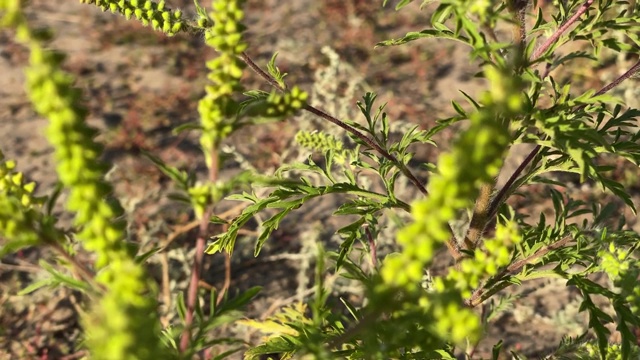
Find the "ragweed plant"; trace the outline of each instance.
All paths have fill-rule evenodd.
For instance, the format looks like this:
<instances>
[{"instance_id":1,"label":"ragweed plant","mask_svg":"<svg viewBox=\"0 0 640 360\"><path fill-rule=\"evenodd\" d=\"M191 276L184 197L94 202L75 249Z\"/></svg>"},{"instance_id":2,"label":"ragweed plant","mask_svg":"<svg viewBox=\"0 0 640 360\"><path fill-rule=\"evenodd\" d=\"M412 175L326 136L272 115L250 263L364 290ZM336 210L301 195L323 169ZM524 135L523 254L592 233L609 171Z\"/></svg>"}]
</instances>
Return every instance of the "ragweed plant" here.
<instances>
[{"instance_id":1,"label":"ragweed plant","mask_svg":"<svg viewBox=\"0 0 640 360\"><path fill-rule=\"evenodd\" d=\"M70 192L67 209L77 214L73 233L57 229L46 198L32 197L34 187L14 170L14 163L0 157L0 234L8 240L3 252L36 245L54 246L70 259L74 257L63 250L68 237L75 237L96 256L96 275L84 270L81 288L94 300L84 321L86 345L94 358L192 357L218 343L234 340L209 338L211 329L239 318L236 310L251 300L258 288L228 300L226 288L210 294L208 314L201 307L198 286L204 253L232 254L242 227L264 210L271 214L260 226L253 253L257 256L283 220L314 199L338 193L342 201L333 214L347 217L349 223L336 232L342 242L337 248L317 253L314 295L306 303L287 307L264 321L246 320L240 323L270 334L245 352L245 359L263 356L368 359L395 359L472 358L490 323L511 300L501 290L540 277L560 277L579 291L590 322L582 337L565 339L548 358L631 358L636 353L634 329L640 327L638 281L638 233L611 221L615 207L573 199L549 186L554 216L529 219L527 209L516 209L507 200L534 185L566 186L553 175L568 171L616 196L635 213L634 197L610 175L601 158L616 156L640 165L640 135L636 124L639 110L627 107L608 92L639 71L640 61L601 89L577 90L570 82L571 68L579 61L597 62L613 53L637 53L640 16L636 1L572 0L559 2L546 17L537 3L525 0L491 1L441 0L430 12L428 28L377 43L378 47L407 45L416 40L439 38L463 43L487 88L477 94L463 94L468 104L452 101L451 116L424 130L416 123L397 132L374 92L365 93L356 105L362 114L361 119L339 119L314 106L305 91L286 82L274 55L264 70L249 56L250 44L243 39L243 0L212 0L209 9L196 2L196 17L189 21L162 1L85 1L173 36L180 31L203 38L218 54L207 63L209 83L198 105L200 121L180 128L197 130L209 175L203 180L162 162L152 154L146 155L174 180L199 223L192 274L186 300L180 295L177 309L183 321L166 329L161 343L154 301L154 286L125 242L122 208L110 196L112 188L103 178L107 167L100 160L101 148L93 139L96 132L84 123L86 112L79 103L80 93L71 86L72 78L58 69L63 57L44 48L49 33L30 30L16 0L1 0L2 25L16 29L16 38L31 49L31 62L27 72L27 87L35 109L51 121L48 136L55 149L60 181ZM241 173L230 179L219 179L221 145L237 128L282 120L302 109L346 131L343 138L321 131L300 131L295 138L298 151L309 154L304 162L285 163L272 174ZM423 164L429 176L426 182L415 173L415 147L435 145L434 135L453 126L464 129L434 164ZM324 276L329 270L363 288L364 298L353 304L342 297L339 310L332 303ZM518 144L532 144L532 150L499 188L496 179L509 152ZM229 220L215 216L216 204L223 198L249 203L239 215ZM245 90L240 81L247 66L263 78L274 90ZM446 249L453 263L446 272L425 278L440 248ZM378 252L384 227L393 222L400 226L390 253ZM398 192L400 178L414 186L419 199ZM452 226L464 212L472 214L461 233ZM594 296L605 297L614 311L608 312L595 305ZM579 50L561 51L563 45L581 40L586 45ZM612 326L620 333L620 343L608 343ZM592 280L597 273L610 279L606 285ZM492 358L499 358L501 343L494 344ZM222 224L224 232L213 233L211 223ZM368 258L357 256L356 244L360 243ZM400 11L413 1L401 0L395 6ZM255 194L258 187L269 189L265 198ZM375 190L368 173L375 175Z\"/></svg>"}]
</instances>

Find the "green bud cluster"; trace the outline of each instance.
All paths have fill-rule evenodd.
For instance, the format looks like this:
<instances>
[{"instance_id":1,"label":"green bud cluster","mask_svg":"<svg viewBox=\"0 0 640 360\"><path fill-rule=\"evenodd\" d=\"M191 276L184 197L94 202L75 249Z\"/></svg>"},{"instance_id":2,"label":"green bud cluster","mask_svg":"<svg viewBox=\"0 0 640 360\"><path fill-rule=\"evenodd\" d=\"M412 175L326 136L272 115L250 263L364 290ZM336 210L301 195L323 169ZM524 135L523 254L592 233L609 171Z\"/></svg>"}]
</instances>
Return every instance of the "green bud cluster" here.
<instances>
[{"instance_id":1,"label":"green bud cluster","mask_svg":"<svg viewBox=\"0 0 640 360\"><path fill-rule=\"evenodd\" d=\"M116 203L103 200L112 192L111 186L102 179L107 167L99 159L102 150L100 145L93 141L96 131L85 124L86 111L80 104L80 92L72 87L72 77L58 69L63 57L46 50L32 42L31 46L30 65L26 72L27 83L29 96L37 112L50 119L50 124L47 130L48 139L54 145L57 164L57 172L62 183L71 189L67 205L68 209L76 214L75 224L83 230L77 236L83 240L86 248L97 253L96 266L100 268L108 264L112 258L124 256L126 249L122 241L124 237L124 223L117 220L122 214L122 208Z\"/></svg>"},{"instance_id":2,"label":"green bud cluster","mask_svg":"<svg viewBox=\"0 0 640 360\"><path fill-rule=\"evenodd\" d=\"M41 205L45 198L34 197L33 193L36 186L36 182L25 182L23 174L15 171L16 162L12 160L6 160L4 155L0 149L0 192L14 198L19 199L20 204L26 209Z\"/></svg>"},{"instance_id":3,"label":"green bud cluster","mask_svg":"<svg viewBox=\"0 0 640 360\"><path fill-rule=\"evenodd\" d=\"M473 289L477 288L482 280L497 274L499 269L509 264L511 260L511 248L522 241L522 236L518 233L517 225L513 222L508 222L505 224L498 223L496 230L496 236L492 239L487 239L483 241L484 246L486 251L475 250L473 257L463 259L458 268L452 270L447 274L447 278L436 283L443 288L454 287L460 291L463 297L470 297Z\"/></svg>"},{"instance_id":4,"label":"green bud cluster","mask_svg":"<svg viewBox=\"0 0 640 360\"><path fill-rule=\"evenodd\" d=\"M462 301L459 293L448 289L439 288L430 296L422 296L420 303L421 307L429 309L433 319L433 326L436 333L440 338L446 339L455 344L464 344L467 340L475 342L481 339L481 322L477 315L469 308L461 308L459 305ZM439 286L436 281L436 287Z\"/></svg>"},{"instance_id":5,"label":"green bud cluster","mask_svg":"<svg viewBox=\"0 0 640 360\"><path fill-rule=\"evenodd\" d=\"M323 152L331 151L331 150L339 152L343 151L343 143L330 134L327 134L320 132L315 131L311 132L302 130L297 133L295 137L295 141L302 147Z\"/></svg>"},{"instance_id":6,"label":"green bud cluster","mask_svg":"<svg viewBox=\"0 0 640 360\"><path fill-rule=\"evenodd\" d=\"M295 140L301 147L315 151L318 151L323 153L332 152L333 156L333 161L337 164L344 165L350 155L349 151L343 148L343 143L332 135L314 131L312 132L301 130L295 135Z\"/></svg>"},{"instance_id":7,"label":"green bud cluster","mask_svg":"<svg viewBox=\"0 0 640 360\"><path fill-rule=\"evenodd\" d=\"M204 152L206 161L209 167L213 166L211 155L213 149L217 148L221 140L228 136L235 129L229 119L234 118L238 108L237 103L230 97L243 89L239 83L246 65L237 57L246 49L247 44L242 41L242 33L244 26L239 22L245 17L241 7L244 1L228 0L212 0L213 11L209 14L209 18L213 20L214 25L205 30L205 39L207 44L216 49L221 55L207 62L207 66L209 70L208 78L213 84L205 87L206 95L199 103L198 110L201 118L202 132L200 142Z\"/></svg>"},{"instance_id":8,"label":"green bud cluster","mask_svg":"<svg viewBox=\"0 0 640 360\"><path fill-rule=\"evenodd\" d=\"M188 189L188 193L190 197L191 201L193 207L195 212L196 218L201 219L207 207L211 204L219 201L222 193L221 189L216 184L209 183L205 184L198 184Z\"/></svg>"},{"instance_id":9,"label":"green bud cluster","mask_svg":"<svg viewBox=\"0 0 640 360\"><path fill-rule=\"evenodd\" d=\"M438 163L438 173L431 178L428 197L412 205L413 223L398 232L398 243L404 248L400 254L386 258L381 269L382 280L388 286L412 293L419 292L424 269L430 262L436 249L451 237L448 225L457 212L470 206L477 195L480 187L497 176L502 164L503 154L510 141L508 130L502 119L514 116L521 105L520 85L508 75L507 71L502 72L487 66L485 73L490 83L491 91L484 95L484 106L470 117L470 128L460 136L451 152L440 155ZM459 342L464 336L477 337L481 329L479 319L469 310L462 307L461 301L439 301L456 298L444 295L456 290L461 295L469 296L471 288L478 285L481 278L494 272L509 261L509 248L505 246L508 242L518 241L519 235L512 228L505 228L503 233L494 240L488 241L487 253L477 252L473 257L462 264L463 268L449 279L440 279L435 282L434 291L423 296L419 303L428 311L448 316L437 317L435 326L444 338ZM481 263L490 259L490 264Z\"/></svg>"},{"instance_id":10,"label":"green bud cluster","mask_svg":"<svg viewBox=\"0 0 640 360\"><path fill-rule=\"evenodd\" d=\"M136 360L141 359L156 360L174 358L162 345L160 339L160 326L157 316L154 291L150 292L146 275L143 269L134 259L127 257L113 259L107 268L102 271L97 277L98 282L107 286L107 290L103 295L99 302L83 320L86 333L86 342L92 354L91 358L104 360L119 359Z\"/></svg>"},{"instance_id":11,"label":"green bud cluster","mask_svg":"<svg viewBox=\"0 0 640 360\"><path fill-rule=\"evenodd\" d=\"M73 78L59 69L63 58L60 54L46 50L42 38L33 33L21 14L20 0L0 0L0 10L14 11L9 22L20 35L19 39L30 48L30 59L26 74L28 95L36 111L51 121L46 133L54 148L58 175L62 183L70 190L67 209L76 214L75 224L80 230L76 237L81 240L85 248L96 253L95 267L100 270L95 281L103 286L104 294L85 317L86 342L94 359L156 359L166 357L161 349L154 297L144 293L149 291L143 270L130 255L124 242L125 234L125 225L121 218L123 211L118 202L109 198L113 188L103 179L108 166L99 160L102 148L93 140L97 132L85 123L86 110L80 104L80 91L72 87ZM19 202L4 199L0 203L3 209L16 210L29 201ZM29 224L28 212L15 211L14 218L20 226ZM31 186L23 186L21 177L13 175L11 181L13 188L22 187L25 193L29 193ZM3 169L11 168L4 163Z\"/></svg>"},{"instance_id":12,"label":"green bud cluster","mask_svg":"<svg viewBox=\"0 0 640 360\"><path fill-rule=\"evenodd\" d=\"M246 28L241 22L244 18L244 12L241 7L244 5L245 0L212 0L212 11L209 18L213 21L213 25L207 28L205 32L205 40L207 44L222 53L235 54L240 54L247 49L247 45L242 39L242 33Z\"/></svg>"},{"instance_id":13,"label":"green bud cluster","mask_svg":"<svg viewBox=\"0 0 640 360\"><path fill-rule=\"evenodd\" d=\"M113 13L120 13L128 20L134 17L139 20L146 26L150 24L154 30L160 30L169 36L172 36L179 32L184 27L184 21L180 10L171 11L165 7L165 1L161 0L157 3L149 0L80 0L81 3L94 4L99 7L104 11L110 10Z\"/></svg>"},{"instance_id":14,"label":"green bud cluster","mask_svg":"<svg viewBox=\"0 0 640 360\"><path fill-rule=\"evenodd\" d=\"M468 9L470 13L476 15L482 22L486 21L488 14L494 6L494 1L488 0L475 0L470 2L469 9Z\"/></svg>"},{"instance_id":15,"label":"green bud cluster","mask_svg":"<svg viewBox=\"0 0 640 360\"><path fill-rule=\"evenodd\" d=\"M23 178L23 174L14 170L16 165L15 161L5 160L4 155L0 150L0 234L9 241L1 247L0 254L4 254L24 246L33 245L37 244L41 239L36 229L41 220L40 206L43 199L34 197L33 192L35 188L35 182L25 183Z\"/></svg>"},{"instance_id":16,"label":"green bud cluster","mask_svg":"<svg viewBox=\"0 0 640 360\"><path fill-rule=\"evenodd\" d=\"M292 89L284 94L281 94L275 91L271 92L267 98L267 107L265 111L265 115L273 117L281 117L288 116L300 109L305 105L308 98L308 93L303 91L296 86L295 85Z\"/></svg>"},{"instance_id":17,"label":"green bud cluster","mask_svg":"<svg viewBox=\"0 0 640 360\"><path fill-rule=\"evenodd\" d=\"M4 255L23 247L28 246L35 245L40 242L40 237L36 229L39 219L38 213L33 210L25 209L18 199L0 190L0 236L8 240L0 248L0 255Z\"/></svg>"}]
</instances>

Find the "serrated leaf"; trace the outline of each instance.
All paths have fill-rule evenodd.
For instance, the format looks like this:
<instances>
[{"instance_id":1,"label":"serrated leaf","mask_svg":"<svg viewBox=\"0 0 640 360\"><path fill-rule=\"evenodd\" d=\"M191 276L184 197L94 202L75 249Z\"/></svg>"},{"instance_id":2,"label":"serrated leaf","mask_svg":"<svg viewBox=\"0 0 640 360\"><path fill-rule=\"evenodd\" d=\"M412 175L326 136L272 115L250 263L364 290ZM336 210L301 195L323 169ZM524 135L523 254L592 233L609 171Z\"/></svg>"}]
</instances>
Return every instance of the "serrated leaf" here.
<instances>
[{"instance_id":1,"label":"serrated leaf","mask_svg":"<svg viewBox=\"0 0 640 360\"><path fill-rule=\"evenodd\" d=\"M275 65L275 62L279 52L275 52L270 60L267 65L267 68L269 73L276 81L280 85L281 89L286 89L286 85L283 79L289 74L285 73L281 73L280 69Z\"/></svg>"}]
</instances>

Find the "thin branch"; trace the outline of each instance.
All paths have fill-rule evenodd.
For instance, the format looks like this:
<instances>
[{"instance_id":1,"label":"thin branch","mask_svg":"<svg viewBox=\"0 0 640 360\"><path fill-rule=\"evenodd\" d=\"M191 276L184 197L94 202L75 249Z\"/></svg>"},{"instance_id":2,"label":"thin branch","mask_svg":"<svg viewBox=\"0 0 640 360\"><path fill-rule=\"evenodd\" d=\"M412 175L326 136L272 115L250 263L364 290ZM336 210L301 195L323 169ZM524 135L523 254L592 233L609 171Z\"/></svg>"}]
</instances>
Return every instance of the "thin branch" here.
<instances>
[{"instance_id":1,"label":"thin branch","mask_svg":"<svg viewBox=\"0 0 640 360\"><path fill-rule=\"evenodd\" d=\"M380 146L374 141L353 127L319 109L308 104L306 104L303 109L340 127L353 135L386 158L394 163L401 171L424 195L428 194L425 187L410 171L406 166L395 158L395 157ZM264 71L245 53L240 55L240 59L244 62L261 77L267 81L272 86L282 91L285 90L272 76Z\"/></svg>"},{"instance_id":2,"label":"thin branch","mask_svg":"<svg viewBox=\"0 0 640 360\"><path fill-rule=\"evenodd\" d=\"M489 223L496 216L499 206L500 206L513 185L517 180L520 176L520 175L524 170L531 162L539 152L543 146L537 145L527 156L523 161L513 173L495 197L490 206L489 211L489 216L487 220Z\"/></svg>"},{"instance_id":3,"label":"thin branch","mask_svg":"<svg viewBox=\"0 0 640 360\"><path fill-rule=\"evenodd\" d=\"M571 18L570 18L562 25L557 29L555 33L551 36L538 48L534 52L532 56L532 62L538 60L539 57L544 53L554 44L558 41L558 40L579 18L581 16L590 8L594 1L595 0L586 0Z\"/></svg>"},{"instance_id":4,"label":"thin branch","mask_svg":"<svg viewBox=\"0 0 640 360\"><path fill-rule=\"evenodd\" d=\"M424 184L409 170L407 166L368 137L353 127L319 109L308 104L306 104L303 109L338 126L359 139L384 157L392 162L418 189L424 196L429 194ZM272 86L281 91L284 91L283 87L269 74L264 71L252 60L248 54L243 53L238 57L244 62L255 72ZM451 235L450 239L445 243L451 256L457 261L464 257L456 240L452 229L449 227Z\"/></svg>"},{"instance_id":5,"label":"thin branch","mask_svg":"<svg viewBox=\"0 0 640 360\"><path fill-rule=\"evenodd\" d=\"M384 157L394 163L399 169L419 190L423 195L429 195L425 187L406 166L405 164L399 161L391 154L381 147L374 141L354 128L340 120L330 115L319 109L307 104L304 109L342 128L356 137L361 140Z\"/></svg>"},{"instance_id":6,"label":"thin branch","mask_svg":"<svg viewBox=\"0 0 640 360\"><path fill-rule=\"evenodd\" d=\"M164 251L160 253L161 274L162 272L161 287L162 300L164 307L164 311L172 308L170 282L169 265L168 252ZM167 316L162 316L161 320L162 325L165 327L169 325L169 320Z\"/></svg>"},{"instance_id":7,"label":"thin branch","mask_svg":"<svg viewBox=\"0 0 640 360\"><path fill-rule=\"evenodd\" d=\"M280 90L283 91L285 90L272 76L260 68L249 56L245 51L238 57L244 62L255 72L261 77L267 81L271 86Z\"/></svg>"},{"instance_id":8,"label":"thin branch","mask_svg":"<svg viewBox=\"0 0 640 360\"><path fill-rule=\"evenodd\" d=\"M227 292L230 287L231 281L231 254L227 252L224 252L225 259L224 260L225 265L224 282L216 300L216 305L220 305L224 298ZM226 232L228 230L228 226L226 224L223 229L223 232Z\"/></svg>"},{"instance_id":9,"label":"thin branch","mask_svg":"<svg viewBox=\"0 0 640 360\"><path fill-rule=\"evenodd\" d=\"M5 269L9 271L14 271L30 273L37 273L42 271L42 268L38 266L29 264L21 265L10 264L2 263L0 261L0 270Z\"/></svg>"},{"instance_id":10,"label":"thin branch","mask_svg":"<svg viewBox=\"0 0 640 360\"><path fill-rule=\"evenodd\" d=\"M610 90L617 86L624 81L634 76L640 69L640 60L627 71L612 82L601 89L597 92L596 92L594 96L598 96L604 94Z\"/></svg>"},{"instance_id":11,"label":"thin branch","mask_svg":"<svg viewBox=\"0 0 640 360\"><path fill-rule=\"evenodd\" d=\"M543 247L533 254L525 258L511 264L498 274L495 276L493 281L499 281L503 279L507 276L516 274L526 265L530 264L534 261L546 255L550 252L564 247L572 238L572 236L565 236L565 237L547 246ZM477 289L465 303L466 306L471 307L477 306L504 287L501 287L489 289L487 292L483 285Z\"/></svg>"}]
</instances>

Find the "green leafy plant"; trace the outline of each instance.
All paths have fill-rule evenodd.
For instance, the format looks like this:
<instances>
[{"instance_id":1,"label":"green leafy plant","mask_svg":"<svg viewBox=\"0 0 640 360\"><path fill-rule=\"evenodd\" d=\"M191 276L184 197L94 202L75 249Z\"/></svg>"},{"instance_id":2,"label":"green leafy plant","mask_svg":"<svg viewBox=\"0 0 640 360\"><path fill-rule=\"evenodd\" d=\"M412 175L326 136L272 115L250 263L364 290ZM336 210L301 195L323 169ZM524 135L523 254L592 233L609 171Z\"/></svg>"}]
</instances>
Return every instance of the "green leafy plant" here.
<instances>
[{"instance_id":1,"label":"green leafy plant","mask_svg":"<svg viewBox=\"0 0 640 360\"><path fill-rule=\"evenodd\" d=\"M80 274L73 278L43 263L53 278L30 287L65 285L82 291L89 300L83 323L86 345L93 359L190 358L220 344L232 345L218 359L244 350L244 357L384 359L478 358L474 353L497 317L514 299L502 290L539 278L560 278L581 293L580 311L589 314L588 329L578 338L565 338L548 359L631 358L638 356L634 329L640 328L638 247L640 236L622 221L612 221L616 207L571 198L555 175L569 172L617 197L635 214L634 195L610 175L605 159L615 157L640 165L640 133L637 128L638 109L629 108L609 92L640 70L640 61L601 89L575 89L569 78L578 61L596 62L614 53L637 53L639 15L635 1L562 0L549 15L529 1L422 1L421 8L433 3L428 27L376 44L381 48L437 38L464 43L487 89L476 94L463 93L467 104L452 101L451 115L425 130L412 123L397 131L375 93L367 91L356 105L362 116L358 119L339 119L316 107L306 92L287 83L274 54L264 71L249 55L251 47L243 38L243 0L216 0L204 5L196 3L196 18L188 21L179 10L171 10L164 1L110 0L82 1L138 21L170 36L180 32L203 37L218 55L207 62L209 83L198 105L200 122L176 130L197 130L209 175L203 180L165 163L153 154L146 156L174 181L180 193L176 198L191 206L198 225L189 291L177 298L180 321L162 330L155 309L155 284L147 277L143 264L148 255L125 242L123 210L111 195L112 187L104 178L108 166L100 161L102 147L93 139L97 131L87 125L79 91L72 87L72 77L60 70L64 55L46 49L51 33L30 29L19 0L0 0L3 27L14 28L16 38L31 51L26 84L35 111L50 120L48 138L55 149L60 185L71 192L65 207L76 215L73 230L59 228L51 211L58 195L33 197L34 186L15 170L15 163L0 154L0 232L3 255L28 246L50 246ZM205 296L199 289L204 255L222 252L231 257L243 226L262 213L270 214L260 225L253 252L257 256L285 219L312 200L338 193L342 201L332 215L346 218L348 223L337 231L342 243L337 248L317 251L313 296L262 321L242 318L240 310L259 292L257 287L230 299L228 287L210 293L206 312L199 302ZM222 142L237 129L282 120L303 110L339 128L343 133L301 130L295 137L298 151L308 154L304 161L283 164L272 174L242 172L229 179L220 179ZM553 217L529 218L531 205L518 209L509 201L536 185L545 185L553 206ZM422 164L428 175L426 183L418 176L414 158L418 147L434 147L439 132L464 128L434 163ZM233 322L265 332L262 343L248 344L230 337L212 338L213 329ZM365 295L355 304L341 297L338 308L332 301L328 273L359 285ZM531 144L531 151L499 187L497 180L510 150L517 144ZM271 92L244 89L240 81L247 66L273 87ZM214 214L222 198L247 203L239 215L229 221ZM74 261L69 244L72 238L97 257L91 270ZM430 274L440 248L447 250L453 264L442 274ZM397 226L391 251L379 253L383 230ZM398 191L403 180L416 189L417 198ZM596 296L606 298L612 310L608 312L594 303ZM564 44L583 42L581 49L561 51ZM609 343L612 325L620 335L620 343ZM394 8L401 12L412 0L397 1ZM493 345L493 358L498 360L502 343ZM224 232L212 232L212 224L222 224ZM377 189L366 174L374 174ZM605 276L608 284L593 280ZM465 221L461 230L453 224Z\"/></svg>"}]
</instances>

